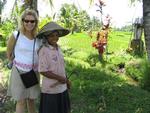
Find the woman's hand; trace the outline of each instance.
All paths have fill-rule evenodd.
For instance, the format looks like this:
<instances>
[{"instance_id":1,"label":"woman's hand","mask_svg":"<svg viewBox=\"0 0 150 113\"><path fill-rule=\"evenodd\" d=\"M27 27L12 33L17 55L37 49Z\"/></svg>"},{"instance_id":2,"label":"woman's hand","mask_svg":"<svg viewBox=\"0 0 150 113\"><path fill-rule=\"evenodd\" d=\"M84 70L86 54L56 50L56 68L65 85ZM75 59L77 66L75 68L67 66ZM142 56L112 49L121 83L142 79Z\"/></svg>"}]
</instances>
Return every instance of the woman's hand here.
<instances>
[{"instance_id":1,"label":"woman's hand","mask_svg":"<svg viewBox=\"0 0 150 113\"><path fill-rule=\"evenodd\" d=\"M58 81L63 84L66 83L67 83L67 78L62 76L59 76L59 77Z\"/></svg>"},{"instance_id":2,"label":"woman's hand","mask_svg":"<svg viewBox=\"0 0 150 113\"><path fill-rule=\"evenodd\" d=\"M71 81L67 79L60 82L61 81L58 81L56 82L50 86L52 88L60 84L65 84L66 83L67 84L67 88L70 89L71 87Z\"/></svg>"}]
</instances>

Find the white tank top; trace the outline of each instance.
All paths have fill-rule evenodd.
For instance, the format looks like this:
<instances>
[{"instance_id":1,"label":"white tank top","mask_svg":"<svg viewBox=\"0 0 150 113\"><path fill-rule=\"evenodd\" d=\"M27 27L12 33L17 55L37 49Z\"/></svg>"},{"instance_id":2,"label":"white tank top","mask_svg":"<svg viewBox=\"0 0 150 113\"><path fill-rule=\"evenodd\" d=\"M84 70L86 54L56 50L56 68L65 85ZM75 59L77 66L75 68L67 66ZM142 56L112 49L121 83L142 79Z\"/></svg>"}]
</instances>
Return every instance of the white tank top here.
<instances>
[{"instance_id":1,"label":"white tank top","mask_svg":"<svg viewBox=\"0 0 150 113\"><path fill-rule=\"evenodd\" d=\"M24 35L20 32L18 39L16 43L16 45L14 50L15 56L14 61L13 61L15 66L19 69L23 71L27 71L31 70L33 65L32 66L33 62L33 53L34 41L35 39L29 40L31 39L29 39ZM38 67L38 57L37 52L40 46L40 40L38 39L36 39L35 44L34 57L34 65L33 69L37 71ZM18 31L16 31L13 33L15 38L17 37Z\"/></svg>"}]
</instances>

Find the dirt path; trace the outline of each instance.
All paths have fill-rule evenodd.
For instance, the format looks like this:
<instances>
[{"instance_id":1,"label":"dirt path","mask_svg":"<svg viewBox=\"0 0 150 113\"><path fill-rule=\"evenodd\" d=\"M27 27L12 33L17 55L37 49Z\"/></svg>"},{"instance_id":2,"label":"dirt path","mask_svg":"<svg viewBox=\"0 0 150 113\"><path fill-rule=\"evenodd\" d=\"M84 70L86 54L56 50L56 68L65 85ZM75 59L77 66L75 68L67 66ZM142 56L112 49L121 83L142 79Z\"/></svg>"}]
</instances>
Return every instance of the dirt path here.
<instances>
[{"instance_id":1,"label":"dirt path","mask_svg":"<svg viewBox=\"0 0 150 113\"><path fill-rule=\"evenodd\" d=\"M139 83L130 77L127 77L127 83L131 85L138 86L139 86Z\"/></svg>"}]
</instances>

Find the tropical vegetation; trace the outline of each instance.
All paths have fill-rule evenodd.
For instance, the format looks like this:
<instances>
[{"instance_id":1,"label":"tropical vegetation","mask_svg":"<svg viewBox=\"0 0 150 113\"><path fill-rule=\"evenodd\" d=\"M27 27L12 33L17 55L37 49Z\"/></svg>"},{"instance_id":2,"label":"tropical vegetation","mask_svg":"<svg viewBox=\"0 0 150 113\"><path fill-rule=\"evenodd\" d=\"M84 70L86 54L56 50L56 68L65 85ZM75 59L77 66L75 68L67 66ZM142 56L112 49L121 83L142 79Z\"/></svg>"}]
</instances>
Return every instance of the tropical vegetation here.
<instances>
[{"instance_id":1,"label":"tropical vegetation","mask_svg":"<svg viewBox=\"0 0 150 113\"><path fill-rule=\"evenodd\" d=\"M96 36L97 32L101 26L101 24L98 19L94 17L91 19L85 11L79 10L74 5L64 4L63 5L60 11L60 14L56 15L58 19L57 22L65 27L69 28L72 32L67 36L60 39L59 43L62 48L64 54L66 66L67 73L70 78L72 82L72 86L70 90L70 94L72 109L71 113L150 113L150 79L149 72L150 65L147 59L147 54L146 49L143 50L143 54L141 57L128 48L130 48L130 42L132 38L133 33L132 29L132 25L122 27L121 29L116 28L112 28L109 33L108 42L107 48L104 54L104 61L99 61L97 49L92 47L92 42L96 40ZM0 31L1 35L0 40L0 113L15 113L15 102L6 96L7 87L10 71L6 67L7 62L6 55L6 43L9 36L11 32L17 28L16 16L13 16L12 19L1 22L0 27ZM54 20L54 14L53 17L40 18L39 28L40 28L49 21ZM148 39L148 34L142 35L142 39L146 44L146 48L148 45L147 41ZM92 29L92 37L88 36L88 31ZM148 5L149 0L142 0L146 7L146 2ZM144 26L148 28L147 20L145 20ZM37 111L39 104L39 99L36 103ZM144 19L148 19L146 11ZM20 12L21 10L16 8L17 11ZM20 13L16 14L19 15ZM146 38L146 40L143 39Z\"/></svg>"}]
</instances>

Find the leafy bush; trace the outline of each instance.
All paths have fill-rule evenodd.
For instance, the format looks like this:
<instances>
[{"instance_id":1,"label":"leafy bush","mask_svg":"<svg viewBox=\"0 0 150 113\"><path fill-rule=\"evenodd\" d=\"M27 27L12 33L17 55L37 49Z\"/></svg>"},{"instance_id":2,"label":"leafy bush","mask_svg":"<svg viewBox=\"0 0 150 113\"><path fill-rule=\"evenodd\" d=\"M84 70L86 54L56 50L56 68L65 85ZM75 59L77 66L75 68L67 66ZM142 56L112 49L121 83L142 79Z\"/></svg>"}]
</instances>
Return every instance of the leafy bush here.
<instances>
[{"instance_id":1,"label":"leafy bush","mask_svg":"<svg viewBox=\"0 0 150 113\"><path fill-rule=\"evenodd\" d=\"M40 18L39 29L40 29L46 24L52 20L51 18L47 16L46 18Z\"/></svg>"},{"instance_id":2,"label":"leafy bush","mask_svg":"<svg viewBox=\"0 0 150 113\"><path fill-rule=\"evenodd\" d=\"M133 55L132 57L129 53L128 55L124 50L122 51L120 51L116 52L109 57L109 62L113 63L114 64L118 64L126 62L133 59Z\"/></svg>"},{"instance_id":3,"label":"leafy bush","mask_svg":"<svg viewBox=\"0 0 150 113\"><path fill-rule=\"evenodd\" d=\"M70 65L73 69L75 65L76 66L80 68L89 68L90 67L89 63L85 62L82 60L68 57L65 57L66 64L70 64Z\"/></svg>"},{"instance_id":4,"label":"leafy bush","mask_svg":"<svg viewBox=\"0 0 150 113\"><path fill-rule=\"evenodd\" d=\"M62 46L61 48L64 54L64 56L69 56L73 54L75 52L76 52L74 49L68 46Z\"/></svg>"},{"instance_id":5,"label":"leafy bush","mask_svg":"<svg viewBox=\"0 0 150 113\"><path fill-rule=\"evenodd\" d=\"M90 66L94 67L92 66L96 66L97 62L99 65L100 62L98 58L98 54L93 53L89 54L89 55L87 59L87 61L90 65Z\"/></svg>"},{"instance_id":6,"label":"leafy bush","mask_svg":"<svg viewBox=\"0 0 150 113\"><path fill-rule=\"evenodd\" d=\"M12 32L16 27L16 26L13 21L7 20L6 21L1 24L3 25L0 25L0 32L2 35L1 43L0 46L5 47L6 46L6 42L10 34L11 32L12 34Z\"/></svg>"},{"instance_id":7,"label":"leafy bush","mask_svg":"<svg viewBox=\"0 0 150 113\"><path fill-rule=\"evenodd\" d=\"M144 75L143 74L144 69L143 71L144 66L142 60L138 59L140 60L133 60L129 62L126 66L126 75L127 75L136 81L139 81L140 82Z\"/></svg>"},{"instance_id":8,"label":"leafy bush","mask_svg":"<svg viewBox=\"0 0 150 113\"><path fill-rule=\"evenodd\" d=\"M70 57L78 59L85 61L87 61L88 55L88 53L81 51L77 52L74 52Z\"/></svg>"}]
</instances>

